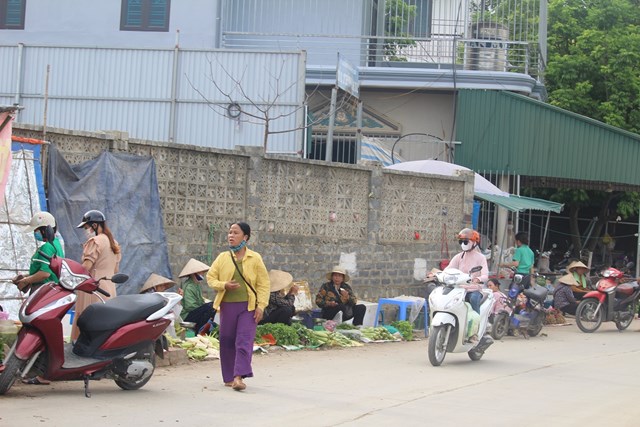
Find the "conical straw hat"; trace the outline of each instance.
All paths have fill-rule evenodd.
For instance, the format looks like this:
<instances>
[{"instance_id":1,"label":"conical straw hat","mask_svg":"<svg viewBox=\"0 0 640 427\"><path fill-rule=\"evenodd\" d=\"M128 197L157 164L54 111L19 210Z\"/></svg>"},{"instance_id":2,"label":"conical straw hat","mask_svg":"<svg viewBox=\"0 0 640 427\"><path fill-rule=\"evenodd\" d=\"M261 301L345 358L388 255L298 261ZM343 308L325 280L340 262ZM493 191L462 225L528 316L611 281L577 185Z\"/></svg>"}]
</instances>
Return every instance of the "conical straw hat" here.
<instances>
[{"instance_id":1,"label":"conical straw hat","mask_svg":"<svg viewBox=\"0 0 640 427\"><path fill-rule=\"evenodd\" d=\"M574 274L566 274L559 279L559 282L564 284L572 286L573 285L578 285L578 284L573 275Z\"/></svg>"},{"instance_id":2,"label":"conical straw hat","mask_svg":"<svg viewBox=\"0 0 640 427\"><path fill-rule=\"evenodd\" d=\"M196 273L204 273L208 271L210 267L202 262L195 259L191 258L181 271L178 277L182 278L190 275Z\"/></svg>"},{"instance_id":3,"label":"conical straw hat","mask_svg":"<svg viewBox=\"0 0 640 427\"><path fill-rule=\"evenodd\" d=\"M569 272L571 272L576 268L583 268L588 269L588 268L585 264L578 260L571 262L567 268L568 273Z\"/></svg>"},{"instance_id":4,"label":"conical straw hat","mask_svg":"<svg viewBox=\"0 0 640 427\"><path fill-rule=\"evenodd\" d=\"M172 280L164 277L158 274L152 273L144 284L140 291L142 293L150 289L160 285L167 284L175 285L176 283Z\"/></svg>"},{"instance_id":5,"label":"conical straw hat","mask_svg":"<svg viewBox=\"0 0 640 427\"><path fill-rule=\"evenodd\" d=\"M269 270L270 287L270 291L275 292L283 289L289 286L293 281L293 276L289 273L284 271L278 270Z\"/></svg>"}]
</instances>

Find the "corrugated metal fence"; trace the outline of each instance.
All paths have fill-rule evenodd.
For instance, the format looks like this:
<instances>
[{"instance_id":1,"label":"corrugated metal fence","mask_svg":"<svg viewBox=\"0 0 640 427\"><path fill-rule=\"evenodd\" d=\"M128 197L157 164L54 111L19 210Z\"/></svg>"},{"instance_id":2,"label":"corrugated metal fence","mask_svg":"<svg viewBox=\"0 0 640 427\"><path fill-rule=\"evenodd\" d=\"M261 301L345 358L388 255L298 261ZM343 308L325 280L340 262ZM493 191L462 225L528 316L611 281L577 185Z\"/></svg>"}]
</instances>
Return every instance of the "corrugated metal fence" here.
<instances>
[{"instance_id":1,"label":"corrugated metal fence","mask_svg":"<svg viewBox=\"0 0 640 427\"><path fill-rule=\"evenodd\" d=\"M265 122L269 127L267 151L275 153L296 153L302 148L304 113L302 106L305 94L305 54L298 52L264 52L217 50L154 49L135 49L16 45L0 47L0 62L3 66L3 77L0 81L0 105L20 104L25 107L15 122L84 131L123 131L133 138L181 143L208 147L233 149L236 145L263 146L265 137Z\"/></svg>"}]
</instances>

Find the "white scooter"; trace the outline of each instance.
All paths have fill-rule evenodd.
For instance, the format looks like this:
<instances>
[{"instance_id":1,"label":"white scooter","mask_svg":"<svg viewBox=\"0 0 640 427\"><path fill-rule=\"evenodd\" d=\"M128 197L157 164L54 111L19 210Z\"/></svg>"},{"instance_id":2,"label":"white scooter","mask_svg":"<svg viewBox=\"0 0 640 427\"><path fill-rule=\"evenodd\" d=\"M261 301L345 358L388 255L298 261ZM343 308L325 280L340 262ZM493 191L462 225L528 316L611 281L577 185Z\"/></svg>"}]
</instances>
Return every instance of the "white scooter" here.
<instances>
[{"instance_id":1,"label":"white scooter","mask_svg":"<svg viewBox=\"0 0 640 427\"><path fill-rule=\"evenodd\" d=\"M456 269L448 268L436 274L435 279L436 286L429 296L430 328L428 350L429 360L433 366L440 366L444 360L447 352L457 353L467 352L471 360L476 361L480 360L486 350L494 341L488 336L485 337L489 316L495 303L492 290L486 289L481 290L483 295L480 306L479 322L471 325L473 330L469 331L468 321L477 315L474 310L470 315L470 306L465 303L466 290L459 285L470 284L472 273L480 271L481 267L475 267L467 274Z\"/></svg>"}]
</instances>

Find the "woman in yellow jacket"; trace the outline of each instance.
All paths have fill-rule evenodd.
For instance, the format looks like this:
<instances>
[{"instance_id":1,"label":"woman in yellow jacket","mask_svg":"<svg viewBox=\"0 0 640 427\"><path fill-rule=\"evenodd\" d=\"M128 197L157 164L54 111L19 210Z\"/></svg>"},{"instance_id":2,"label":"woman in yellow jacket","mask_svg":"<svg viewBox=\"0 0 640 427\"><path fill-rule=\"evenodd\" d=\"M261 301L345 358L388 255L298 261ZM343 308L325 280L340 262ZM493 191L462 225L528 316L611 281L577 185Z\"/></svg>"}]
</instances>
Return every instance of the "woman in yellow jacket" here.
<instances>
[{"instance_id":1,"label":"woman in yellow jacket","mask_svg":"<svg viewBox=\"0 0 640 427\"><path fill-rule=\"evenodd\" d=\"M264 310L269 303L270 285L268 273L260 254L245 247L251 235L250 226L242 221L231 225L228 234L229 251L221 252L213 263L207 274L207 284L217 292L212 306L220 312L220 357L222 374L225 385L239 391L246 389L244 378L253 376L251 362L257 325L262 319Z\"/></svg>"}]
</instances>

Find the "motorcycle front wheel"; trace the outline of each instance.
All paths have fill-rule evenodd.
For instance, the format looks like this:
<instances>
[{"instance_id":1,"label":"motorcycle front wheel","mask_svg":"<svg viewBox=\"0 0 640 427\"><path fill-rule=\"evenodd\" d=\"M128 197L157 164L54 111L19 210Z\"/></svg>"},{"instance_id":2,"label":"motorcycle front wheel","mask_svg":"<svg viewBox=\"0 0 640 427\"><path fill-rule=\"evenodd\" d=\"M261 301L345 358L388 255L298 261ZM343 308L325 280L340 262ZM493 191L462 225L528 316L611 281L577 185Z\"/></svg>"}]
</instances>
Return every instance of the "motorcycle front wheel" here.
<instances>
[{"instance_id":1,"label":"motorcycle front wheel","mask_svg":"<svg viewBox=\"0 0 640 427\"><path fill-rule=\"evenodd\" d=\"M586 333L590 333L596 331L600 326L602 322L602 310L598 310L599 303L597 299L593 298L582 299L576 310L576 323L580 330Z\"/></svg>"},{"instance_id":2,"label":"motorcycle front wheel","mask_svg":"<svg viewBox=\"0 0 640 427\"><path fill-rule=\"evenodd\" d=\"M617 329L621 331L627 329L631 324L634 318L636 311L636 307L634 303L628 305L624 311L620 311L617 315L618 316L615 322Z\"/></svg>"},{"instance_id":3,"label":"motorcycle front wheel","mask_svg":"<svg viewBox=\"0 0 640 427\"><path fill-rule=\"evenodd\" d=\"M13 353L6 361L4 367L4 371L0 375L0 395L6 394L13 384L18 377L18 373L24 368L27 362L19 359Z\"/></svg>"},{"instance_id":4,"label":"motorcycle front wheel","mask_svg":"<svg viewBox=\"0 0 640 427\"><path fill-rule=\"evenodd\" d=\"M503 338L507 334L510 322L510 316L506 312L502 312L495 315L491 330L491 335L494 340L499 340Z\"/></svg>"},{"instance_id":5,"label":"motorcycle front wheel","mask_svg":"<svg viewBox=\"0 0 640 427\"><path fill-rule=\"evenodd\" d=\"M441 325L433 327L429 335L428 354L430 362L433 366L440 366L445 358L447 350L446 345L448 338L451 325Z\"/></svg>"}]
</instances>

